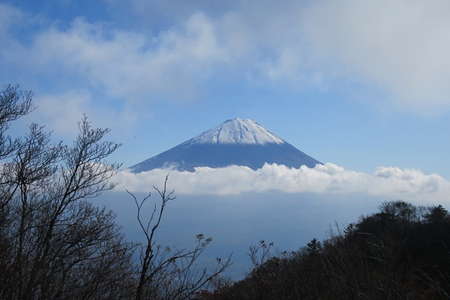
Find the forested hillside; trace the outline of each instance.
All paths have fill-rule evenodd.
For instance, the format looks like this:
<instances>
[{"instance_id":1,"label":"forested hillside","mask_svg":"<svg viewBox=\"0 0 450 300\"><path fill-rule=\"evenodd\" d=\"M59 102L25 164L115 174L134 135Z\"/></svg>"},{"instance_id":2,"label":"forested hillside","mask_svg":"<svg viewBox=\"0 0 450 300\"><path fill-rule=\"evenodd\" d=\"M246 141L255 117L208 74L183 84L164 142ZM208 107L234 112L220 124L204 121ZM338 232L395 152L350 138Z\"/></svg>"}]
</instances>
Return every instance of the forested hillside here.
<instances>
[{"instance_id":1,"label":"forested hillside","mask_svg":"<svg viewBox=\"0 0 450 300\"><path fill-rule=\"evenodd\" d=\"M269 258L262 265L257 265L244 280L223 286L212 293L205 293L202 299L226 300L237 299L390 299L448 299L450 292L450 217L446 209L441 206L429 207L417 207L401 201L384 203L378 213L363 217L357 222L348 226L344 231L323 242L313 240L305 247L298 251ZM260 255L264 255L267 244L262 243Z\"/></svg>"}]
</instances>

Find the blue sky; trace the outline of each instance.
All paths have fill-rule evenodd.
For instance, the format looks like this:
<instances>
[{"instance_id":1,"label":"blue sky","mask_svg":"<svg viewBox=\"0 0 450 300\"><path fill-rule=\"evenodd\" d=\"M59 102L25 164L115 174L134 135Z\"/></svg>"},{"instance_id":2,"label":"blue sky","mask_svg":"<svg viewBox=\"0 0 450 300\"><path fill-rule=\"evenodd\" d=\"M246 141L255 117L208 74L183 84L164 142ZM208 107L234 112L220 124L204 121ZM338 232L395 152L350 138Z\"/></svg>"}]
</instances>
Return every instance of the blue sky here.
<instances>
[{"instance_id":1,"label":"blue sky","mask_svg":"<svg viewBox=\"0 0 450 300\"><path fill-rule=\"evenodd\" d=\"M0 84L16 83L25 89L33 90L36 109L26 120L47 124L57 137L68 139L76 132L76 123L85 112L96 125L112 129L111 139L124 144L114 158L129 166L169 148L232 117L252 118L300 149L321 161L334 163L352 170L371 172L380 165L419 169L426 173L437 173L450 179L450 160L446 158L450 150L450 35L450 3L446 1L392 1L384 0L369 2L353 0L335 1L270 1L196 1L118 0L80 1L71 0L15 1L2 0L0 6Z\"/></svg>"}]
</instances>

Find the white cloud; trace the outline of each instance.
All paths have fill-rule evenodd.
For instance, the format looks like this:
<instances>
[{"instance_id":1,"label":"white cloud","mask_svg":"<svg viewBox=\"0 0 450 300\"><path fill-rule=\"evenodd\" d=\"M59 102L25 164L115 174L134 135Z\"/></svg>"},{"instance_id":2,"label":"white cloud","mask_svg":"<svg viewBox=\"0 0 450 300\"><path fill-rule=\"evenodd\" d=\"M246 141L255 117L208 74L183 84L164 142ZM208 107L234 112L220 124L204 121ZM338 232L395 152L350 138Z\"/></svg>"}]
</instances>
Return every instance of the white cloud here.
<instances>
[{"instance_id":1,"label":"white cloud","mask_svg":"<svg viewBox=\"0 0 450 300\"><path fill-rule=\"evenodd\" d=\"M60 135L73 137L78 131L78 123L85 114L92 121L96 127L109 128L114 129L114 131L125 131L131 127L136 121L135 115L127 110L117 111L110 108L104 107L99 108L95 106L93 96L87 91L81 91L73 90L58 94L53 94L39 95L34 98L37 108L29 117L38 119L46 124L48 128Z\"/></svg>"},{"instance_id":2,"label":"white cloud","mask_svg":"<svg viewBox=\"0 0 450 300\"><path fill-rule=\"evenodd\" d=\"M447 32L450 27L450 3L445 0L417 1L391 1L387 0L373 1L343 0L338 3L331 0L304 2L289 0L280 5L271 1L237 1L230 4L213 5L204 0L192 4L134 0L129 8L142 18L153 18L151 7L168 22L163 26L148 22L153 28L141 28L131 26L126 30L115 28L112 24L92 23L79 18L64 29L53 25L42 26L32 34L31 42L26 45L11 37L3 42L5 46L0 52L9 61L28 64L23 68L62 71L69 77L76 75L95 88L101 88L104 93L128 100L176 99L193 98L207 88L209 79L241 76L243 81L247 79L296 87L308 85L324 87L337 79L361 83L369 89L379 89L390 101L404 109L415 109L423 112L450 108L450 37ZM0 16L0 35L5 35L13 19L22 13L10 6L2 5ZM114 0L107 0L106 3L118 3Z\"/></svg>"},{"instance_id":3,"label":"white cloud","mask_svg":"<svg viewBox=\"0 0 450 300\"><path fill-rule=\"evenodd\" d=\"M127 100L145 99L145 101L164 98L177 99L193 98L205 89L210 78L240 75L242 79L253 78L260 80L293 81L298 82L307 78L301 71L304 61L299 53L300 48L295 44L287 42L297 30L292 28L288 31L284 27L287 17L278 9L272 12L269 23L265 11L253 13L254 6L245 6L242 11L227 10L215 18L208 15L204 12L195 10L172 26L158 31L144 30L122 30L103 23L91 23L81 18L76 19L67 27L62 28L50 24L39 31L33 32L30 44L20 44L21 48L12 51L3 49L3 54L17 65L34 71L38 74L43 73L58 76L64 71L65 76L85 81L93 88L101 88L104 93ZM234 75L227 74L230 70Z\"/></svg>"},{"instance_id":4,"label":"white cloud","mask_svg":"<svg viewBox=\"0 0 450 300\"><path fill-rule=\"evenodd\" d=\"M339 2L329 0L315 2L303 13L303 30L313 49L320 60L327 58L326 63L334 65L339 74L382 89L397 104L404 108L424 109L450 107L450 56L450 37L448 33L450 26L450 2L443 0L420 1L416 0L410 1L406 0L392 1L387 0L371 1L345 0Z\"/></svg>"},{"instance_id":5,"label":"white cloud","mask_svg":"<svg viewBox=\"0 0 450 300\"><path fill-rule=\"evenodd\" d=\"M445 0L413 1L404 0L394 1L385 0L373 1L344 0L338 2L331 0L304 2L287 0L280 5L271 1L235 1L231 4L212 6L202 1L187 5L176 3L176 9L166 9L164 18L174 20L185 20L191 14L202 11L208 16L213 16L207 21L215 29L216 39L224 52L233 59L232 63L237 66L244 66L245 73L254 74L259 80L274 81L285 83L324 85L337 79L357 82L373 89L378 89L400 108L423 111L434 111L450 107L450 60L448 54L450 50L450 37L447 32L450 27L450 2ZM157 1L132 0L136 15L146 18L149 8L167 8L167 4Z\"/></svg>"},{"instance_id":6,"label":"white cloud","mask_svg":"<svg viewBox=\"0 0 450 300\"><path fill-rule=\"evenodd\" d=\"M360 83L371 89L377 89L389 99L371 100L381 102L390 102L402 109L424 112L433 112L450 108L450 59L448 55L450 51L450 37L447 32L450 27L450 2L445 0L413 1L404 0L394 1L387 0L373 1L345 0L338 2L331 0L304 2L287 0L281 5L272 1L236 1L231 5L219 6L214 9L201 1L193 5L177 4L178 10L168 10L166 18L172 17L177 21L181 10L184 17L197 11L204 11L206 15L215 17L209 19L209 24L215 28L216 38L221 48L232 59L234 66L242 66L245 75L253 74L259 80L288 84L293 82L294 86L311 84L323 87L337 79ZM160 1L133 0L134 7L162 7Z\"/></svg>"},{"instance_id":7,"label":"white cloud","mask_svg":"<svg viewBox=\"0 0 450 300\"><path fill-rule=\"evenodd\" d=\"M36 98L35 101L38 105L36 113L41 120L45 120L45 122L51 129L59 134L65 135L66 134L71 134L77 131L77 122L79 122L84 114L89 114L90 107L89 109L90 95L86 92L80 92L70 91L59 95L44 95Z\"/></svg>"},{"instance_id":8,"label":"white cloud","mask_svg":"<svg viewBox=\"0 0 450 300\"><path fill-rule=\"evenodd\" d=\"M30 52L40 64L49 66L56 63L64 67L67 72L77 74L89 81L92 86L103 88L105 92L117 97L129 100L144 98L148 99L162 94L180 98L193 96L202 79L207 78L212 65L226 62L227 56L218 45L214 31L207 17L200 13L191 16L179 30L171 30L163 32L155 36L148 36L141 33L111 29L105 25L88 23L82 19L76 19L67 31L63 31L53 28L36 35Z\"/></svg>"},{"instance_id":9,"label":"white cloud","mask_svg":"<svg viewBox=\"0 0 450 300\"><path fill-rule=\"evenodd\" d=\"M183 172L172 170L156 169L151 171L134 174L126 170L119 173L115 179L118 184L118 189L126 189L136 192L149 192L152 185L159 185L162 179L169 173L170 186L174 188L178 194L217 195L232 195L246 193L261 193L273 191L288 193L349 194L361 194L371 196L381 196L387 199L401 199L409 201L415 200L432 201L449 201L450 183L447 179L435 174L425 174L419 170L407 169L402 169L394 167L380 167L372 174L348 170L331 163L318 165L314 168L301 167L297 169L274 164L266 164L261 169L253 170L247 167L237 166L216 169L205 167L196 168L195 172Z\"/></svg>"}]
</instances>

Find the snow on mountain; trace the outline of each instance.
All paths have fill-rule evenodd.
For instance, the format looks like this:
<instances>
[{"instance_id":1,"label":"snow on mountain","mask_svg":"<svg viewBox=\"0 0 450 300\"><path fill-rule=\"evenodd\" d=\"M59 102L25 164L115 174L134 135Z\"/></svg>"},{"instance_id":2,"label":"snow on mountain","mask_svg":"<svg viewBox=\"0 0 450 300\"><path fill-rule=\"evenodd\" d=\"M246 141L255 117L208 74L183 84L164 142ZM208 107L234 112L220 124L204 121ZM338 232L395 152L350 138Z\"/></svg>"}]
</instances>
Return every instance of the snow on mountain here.
<instances>
[{"instance_id":1,"label":"snow on mountain","mask_svg":"<svg viewBox=\"0 0 450 300\"><path fill-rule=\"evenodd\" d=\"M255 169L259 169L266 163L274 163L290 167L297 168L303 165L311 167L321 163L275 135L253 120L235 118L237 119L228 120L217 127L206 131L198 136L191 139L168 150L141 162L129 168L135 173L147 171L158 168L173 168L182 171L193 171L197 167L205 167L218 168L233 165L245 166Z\"/></svg>"},{"instance_id":2,"label":"snow on mountain","mask_svg":"<svg viewBox=\"0 0 450 300\"><path fill-rule=\"evenodd\" d=\"M265 144L269 143L282 144L284 141L254 121L249 119L234 118L226 121L217 127L213 129L206 131L198 136L186 142L188 144Z\"/></svg>"}]
</instances>

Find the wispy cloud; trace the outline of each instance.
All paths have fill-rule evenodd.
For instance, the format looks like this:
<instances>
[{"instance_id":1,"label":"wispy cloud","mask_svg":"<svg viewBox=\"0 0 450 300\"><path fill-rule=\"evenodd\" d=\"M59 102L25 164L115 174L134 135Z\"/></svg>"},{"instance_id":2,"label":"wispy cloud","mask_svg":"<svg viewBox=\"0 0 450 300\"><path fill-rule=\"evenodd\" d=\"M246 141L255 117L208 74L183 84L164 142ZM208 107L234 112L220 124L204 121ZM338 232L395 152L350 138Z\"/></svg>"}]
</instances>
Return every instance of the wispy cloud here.
<instances>
[{"instance_id":1,"label":"wispy cloud","mask_svg":"<svg viewBox=\"0 0 450 300\"><path fill-rule=\"evenodd\" d=\"M95 99L89 91L83 90L70 90L66 92L55 94L45 94L37 96L35 100L38 104L37 109L27 118L33 118L45 123L49 128L59 136L72 137L77 134L78 128L77 124L81 119L85 115L94 122L96 126L104 128L114 128L116 132L127 132L134 124L137 120L135 114L125 109L121 111L114 110L109 107L99 107L95 105Z\"/></svg>"},{"instance_id":2,"label":"wispy cloud","mask_svg":"<svg viewBox=\"0 0 450 300\"><path fill-rule=\"evenodd\" d=\"M58 75L63 70L66 77L75 77L76 82L102 89L105 94L131 101L142 99L147 102L156 99L180 99L193 98L207 89L208 80L220 78L239 77L245 82L257 80L261 82L272 81L282 85L288 82L303 83L317 83L315 72L309 68L301 46L301 33L297 17L298 9L290 11L271 5L272 9L264 6L256 11L254 5L242 4L229 7L222 12L216 13L204 2L199 9L191 9L180 12L184 17L180 18L175 17L176 22L169 27L153 31L148 29L144 30L121 29L106 23L88 21L82 18L77 18L67 25L62 27L52 22L33 33L28 44L19 43L20 47L14 50L4 48L3 53L20 68L25 68L40 73ZM134 1L133 7L139 7L143 5L140 1ZM156 7L164 6L161 2Z\"/></svg>"},{"instance_id":3,"label":"wispy cloud","mask_svg":"<svg viewBox=\"0 0 450 300\"><path fill-rule=\"evenodd\" d=\"M213 7L203 0L194 5L177 2L171 10L161 1L132 0L132 10L139 18L148 19L147 12L149 7L154 7L157 11L165 9L165 18L180 21L199 11L210 17L208 23L213 29L220 47L230 57L234 58L232 64L240 65L245 60L245 74L255 76L260 80L271 81L284 84L291 82L298 84L318 84L326 86L337 79L352 84L356 82L383 94L387 101L402 109L422 112L433 112L450 108L449 65L450 38L447 33L450 26L450 3L444 0L420 1L367 1L347 0L337 2L332 0L305 2L289 0L278 6L270 1L235 1L231 4ZM118 1L108 0L113 3Z\"/></svg>"},{"instance_id":4,"label":"wispy cloud","mask_svg":"<svg viewBox=\"0 0 450 300\"><path fill-rule=\"evenodd\" d=\"M24 68L64 71L65 76L74 76L85 85L102 89L104 93L128 100L176 99L191 98L207 89L208 80L231 77L248 83L248 79L285 86L321 85L325 87L337 79L352 83L357 82L370 88L380 90L393 103L404 109L415 109L423 112L450 108L450 61L447 54L450 50L450 38L447 33L450 23L450 5L446 0L418 1L389 1L363 2L355 0L345 0L339 3L329 0L306 3L287 1L281 6L267 1L250 2L237 0L233 5L222 5L217 9L205 2L199 2L198 6L178 3L179 8L173 11L164 9L167 18L172 20L169 26L142 29L122 29L106 23L92 22L79 18L67 26L56 26L51 22L32 33L29 43L21 43L12 36L5 37L13 19L22 12L12 6L2 5L0 33L4 46L0 53L3 57L16 62L16 68L26 61ZM135 0L131 7L140 12L145 11L145 1ZM152 7L166 8L161 1L151 1ZM16 45L13 52L9 45Z\"/></svg>"},{"instance_id":5,"label":"wispy cloud","mask_svg":"<svg viewBox=\"0 0 450 300\"><path fill-rule=\"evenodd\" d=\"M448 54L450 50L450 37L447 32L450 27L450 3L444 0L420 1L391 1L387 0L373 1L343 0L339 1L315 1L302 15L303 30L307 39L312 42L313 49L323 62L334 66L337 73L352 79L380 88L397 104L406 109L426 110L450 106L450 60Z\"/></svg>"},{"instance_id":6,"label":"wispy cloud","mask_svg":"<svg viewBox=\"0 0 450 300\"><path fill-rule=\"evenodd\" d=\"M297 169L274 164L265 164L262 169L254 170L247 167L237 166L216 169L205 167L196 168L195 172L182 172L174 170L155 169L151 171L135 174L125 170L119 173L115 179L118 184L117 189L126 189L137 192L147 192L154 185L158 185L165 176L169 174L170 184L178 194L217 195L233 195L247 193L261 193L273 191L288 193L348 194L361 194L369 196L381 196L387 199L396 199L432 201L449 201L450 181L436 174L426 174L418 170L393 167L379 167L373 174L348 170L331 163L323 165L318 165L314 168L301 167Z\"/></svg>"},{"instance_id":7,"label":"wispy cloud","mask_svg":"<svg viewBox=\"0 0 450 300\"><path fill-rule=\"evenodd\" d=\"M104 24L94 24L81 19L76 19L67 30L60 30L55 27L51 27L46 30L35 35L32 44L28 47L24 46L21 53L15 54L19 56L27 54L35 63L34 67L51 70L55 65L64 70L68 76L77 76L78 80L87 81L91 87L100 88L107 94L126 100L133 101L144 98L148 101L163 95L170 98L186 98L194 95L202 79L206 78L214 65L227 61L227 56L217 44L215 33L207 17L201 14L197 14L188 19L180 30L173 30L162 32L155 36L147 36L141 33L112 29Z\"/></svg>"}]
</instances>

